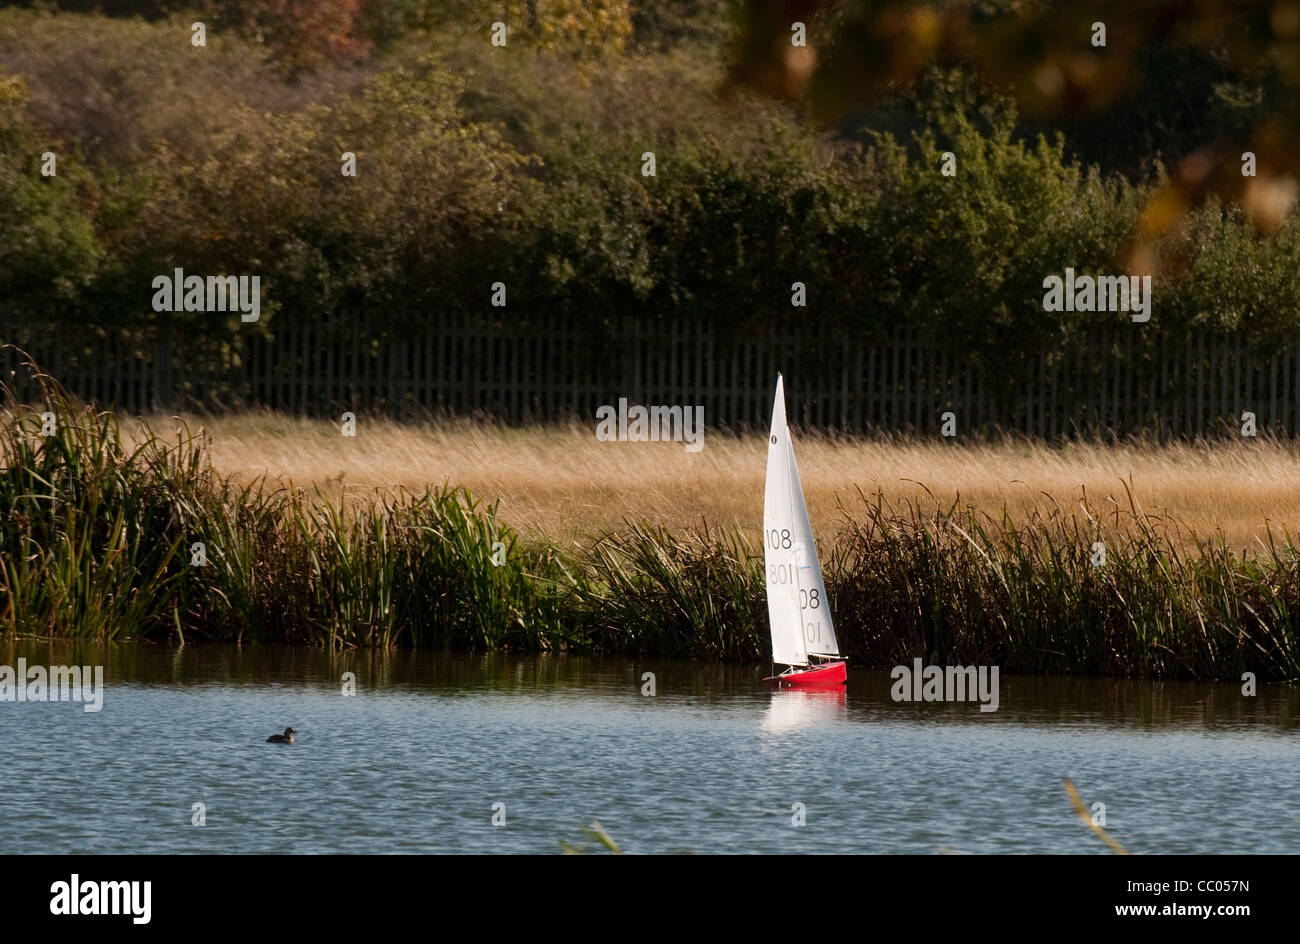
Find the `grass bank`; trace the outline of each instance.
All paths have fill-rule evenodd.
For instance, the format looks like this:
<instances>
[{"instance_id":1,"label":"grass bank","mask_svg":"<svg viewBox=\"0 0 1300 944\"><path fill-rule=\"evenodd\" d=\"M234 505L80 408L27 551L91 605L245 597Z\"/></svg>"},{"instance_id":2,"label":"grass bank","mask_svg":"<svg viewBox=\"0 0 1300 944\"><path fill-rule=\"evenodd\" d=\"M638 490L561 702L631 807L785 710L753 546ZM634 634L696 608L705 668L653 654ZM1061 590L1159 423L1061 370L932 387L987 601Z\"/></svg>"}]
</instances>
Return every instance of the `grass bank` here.
<instances>
[{"instance_id":1,"label":"grass bank","mask_svg":"<svg viewBox=\"0 0 1300 944\"><path fill-rule=\"evenodd\" d=\"M632 518L593 538L558 541L540 532L523 534L502 519L499 503L484 503L463 487L376 489L345 502L319 486L309 489L216 471L206 438L184 427L162 434L146 425L126 431L116 415L76 405L49 378L42 378L45 406L33 410L4 393L0 461L0 632L100 639L193 640L636 653L654 656L766 661L768 649L761 548L742 528L675 528ZM1219 531L1203 535L1167 516L1146 513L1133 495L1095 505L1085 496L1070 510L1039 505L1019 515L991 515L931 496L925 503L865 492L841 506L841 526L822 551L842 648L859 665L890 666L918 656L936 662L998 664L1004 672L1236 679L1246 670L1273 681L1300 677L1300 562L1289 533L1267 532L1254 551L1235 551ZM1098 542L1106 548L1105 566L1094 566Z\"/></svg>"},{"instance_id":2,"label":"grass bank","mask_svg":"<svg viewBox=\"0 0 1300 944\"><path fill-rule=\"evenodd\" d=\"M450 481L500 504L500 517L521 533L575 548L606 532L621 528L625 517L652 522L677 532L707 521L711 527L738 528L758 542L767 447L763 431L737 437L708 431L701 451L688 453L681 443L604 443L594 437L594 423L513 428L472 421L402 424L378 417L361 417L353 439L340 436L340 424L258 410L225 415L183 418L149 417L148 428L169 437L189 427L204 431L213 469L244 484L262 478L275 485L316 487L333 500L349 504L366 499L377 488L403 487L414 492ZM1084 505L1113 511L1136 502L1145 512L1182 522L1175 538L1220 533L1231 547L1265 553L1270 529L1300 529L1300 450L1294 442L1265 438L1172 443L1079 441L1057 446L1031 441L970 442L928 439L850 439L799 435L800 472L813 525L822 541L832 542L844 519L843 507L856 514L858 491L930 513L953 505L1025 525L1060 508L1084 518Z\"/></svg>"}]
</instances>

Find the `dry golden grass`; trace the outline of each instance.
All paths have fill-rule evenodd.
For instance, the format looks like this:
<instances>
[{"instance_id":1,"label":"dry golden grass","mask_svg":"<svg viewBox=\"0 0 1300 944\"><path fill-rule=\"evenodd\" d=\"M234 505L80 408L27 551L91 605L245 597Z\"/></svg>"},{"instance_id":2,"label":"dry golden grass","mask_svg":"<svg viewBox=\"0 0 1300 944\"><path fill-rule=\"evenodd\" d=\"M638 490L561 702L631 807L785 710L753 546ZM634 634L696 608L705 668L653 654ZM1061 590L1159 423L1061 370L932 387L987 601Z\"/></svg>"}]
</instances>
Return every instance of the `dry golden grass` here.
<instances>
[{"instance_id":1,"label":"dry golden grass","mask_svg":"<svg viewBox=\"0 0 1300 944\"><path fill-rule=\"evenodd\" d=\"M678 529L708 521L709 527L738 525L756 535L760 527L767 442L761 434L741 438L706 434L703 451L690 453L679 443L598 443L590 426L503 429L464 421L414 427L361 417L355 438L342 437L337 424L255 412L187 422L209 435L214 468L244 481L263 474L274 484L320 487L325 494L355 499L376 488L421 489L447 481L501 503L502 518L525 533L543 532L563 541L579 541L620 525L624 516L647 519ZM1173 516L1205 537L1220 528L1234 548L1249 548L1264 539L1266 521L1279 536L1283 527L1300 532L1300 448L1270 441L1167 446L1082 444L1056 447L1024 442L972 445L938 441L838 441L796 434L798 459L811 517L821 535L830 536L841 516L837 501L852 509L859 501L857 489L869 495L879 490L891 501L918 501L925 507L956 501L997 517L1004 505L1016 521L1056 505L1075 511L1084 489L1092 506L1104 509L1113 501L1128 509L1124 478L1144 512ZM150 424L160 433L176 426L176 420L154 417Z\"/></svg>"}]
</instances>

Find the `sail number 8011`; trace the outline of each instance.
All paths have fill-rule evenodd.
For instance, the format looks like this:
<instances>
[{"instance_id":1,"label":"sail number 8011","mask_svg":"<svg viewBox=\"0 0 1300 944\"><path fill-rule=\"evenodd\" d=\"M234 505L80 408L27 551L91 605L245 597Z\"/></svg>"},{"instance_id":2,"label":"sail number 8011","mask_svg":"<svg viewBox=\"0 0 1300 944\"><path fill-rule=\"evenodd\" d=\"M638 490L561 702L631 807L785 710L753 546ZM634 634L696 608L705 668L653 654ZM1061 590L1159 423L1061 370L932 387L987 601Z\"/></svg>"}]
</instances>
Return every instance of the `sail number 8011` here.
<instances>
[{"instance_id":1,"label":"sail number 8011","mask_svg":"<svg viewBox=\"0 0 1300 944\"><path fill-rule=\"evenodd\" d=\"M796 579L796 566L786 563L775 563L768 566L768 585L782 585L794 583ZM817 609L821 606L820 592L818 588L808 589L800 588L800 610Z\"/></svg>"}]
</instances>

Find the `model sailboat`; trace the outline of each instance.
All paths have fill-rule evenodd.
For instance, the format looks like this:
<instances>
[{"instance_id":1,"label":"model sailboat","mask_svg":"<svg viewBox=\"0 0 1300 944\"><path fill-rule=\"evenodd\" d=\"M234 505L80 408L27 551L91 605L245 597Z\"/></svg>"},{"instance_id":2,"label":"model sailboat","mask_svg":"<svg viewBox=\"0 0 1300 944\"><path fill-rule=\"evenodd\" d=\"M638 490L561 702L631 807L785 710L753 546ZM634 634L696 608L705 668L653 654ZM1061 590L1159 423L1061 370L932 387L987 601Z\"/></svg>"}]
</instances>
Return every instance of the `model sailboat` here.
<instances>
[{"instance_id":1,"label":"model sailboat","mask_svg":"<svg viewBox=\"0 0 1300 944\"><path fill-rule=\"evenodd\" d=\"M764 680L778 686L816 686L839 685L846 682L846 665L839 652L786 419L783 382L778 374L770 432L764 508L764 535L766 586L774 663L788 667L781 673Z\"/></svg>"}]
</instances>

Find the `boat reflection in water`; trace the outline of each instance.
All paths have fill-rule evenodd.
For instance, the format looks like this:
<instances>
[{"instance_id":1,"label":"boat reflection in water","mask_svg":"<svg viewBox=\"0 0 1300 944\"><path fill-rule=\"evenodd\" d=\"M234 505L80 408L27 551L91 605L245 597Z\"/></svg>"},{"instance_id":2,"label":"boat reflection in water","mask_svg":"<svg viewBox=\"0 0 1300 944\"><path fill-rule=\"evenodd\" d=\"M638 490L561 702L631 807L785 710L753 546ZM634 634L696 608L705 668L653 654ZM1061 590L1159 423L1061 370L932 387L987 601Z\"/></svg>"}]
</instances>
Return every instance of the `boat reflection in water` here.
<instances>
[{"instance_id":1,"label":"boat reflection in water","mask_svg":"<svg viewBox=\"0 0 1300 944\"><path fill-rule=\"evenodd\" d=\"M818 690L781 690L772 693L770 704L766 711L761 725L763 730L771 732L784 732L832 725L847 719L847 696L843 687Z\"/></svg>"}]
</instances>

